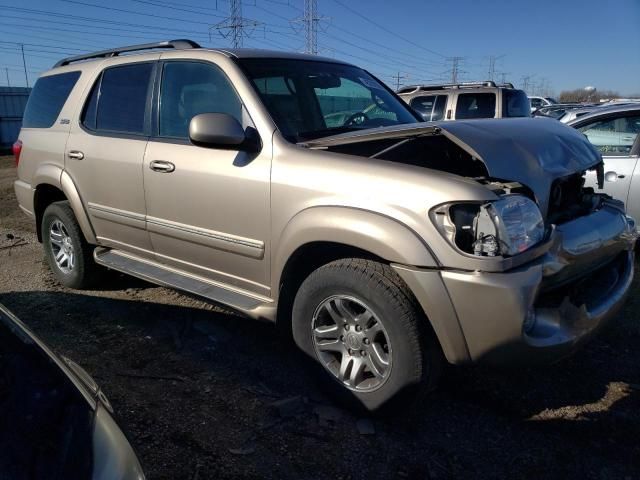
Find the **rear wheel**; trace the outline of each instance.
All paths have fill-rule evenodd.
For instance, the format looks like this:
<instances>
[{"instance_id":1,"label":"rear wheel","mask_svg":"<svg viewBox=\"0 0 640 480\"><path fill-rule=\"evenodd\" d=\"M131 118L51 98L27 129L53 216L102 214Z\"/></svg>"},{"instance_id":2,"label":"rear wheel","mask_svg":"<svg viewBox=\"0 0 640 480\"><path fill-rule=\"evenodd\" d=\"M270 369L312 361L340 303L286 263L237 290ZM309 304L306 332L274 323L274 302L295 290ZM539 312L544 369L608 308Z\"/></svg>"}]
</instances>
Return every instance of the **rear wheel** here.
<instances>
[{"instance_id":1,"label":"rear wheel","mask_svg":"<svg viewBox=\"0 0 640 480\"><path fill-rule=\"evenodd\" d=\"M53 273L61 284L68 287L78 289L86 288L94 284L99 275L99 266L93 261L92 254L93 247L86 242L78 224L72 209L67 201L53 203L47 207L43 215L42 226L43 245L46 259Z\"/></svg>"},{"instance_id":2,"label":"rear wheel","mask_svg":"<svg viewBox=\"0 0 640 480\"><path fill-rule=\"evenodd\" d=\"M293 310L293 333L296 344L319 365L318 371L325 384L344 402L373 411L402 402L417 391L428 389L436 383L442 363L440 348L419 307L402 281L388 265L361 259L346 259L332 262L316 270L304 281L295 298Z\"/></svg>"}]
</instances>

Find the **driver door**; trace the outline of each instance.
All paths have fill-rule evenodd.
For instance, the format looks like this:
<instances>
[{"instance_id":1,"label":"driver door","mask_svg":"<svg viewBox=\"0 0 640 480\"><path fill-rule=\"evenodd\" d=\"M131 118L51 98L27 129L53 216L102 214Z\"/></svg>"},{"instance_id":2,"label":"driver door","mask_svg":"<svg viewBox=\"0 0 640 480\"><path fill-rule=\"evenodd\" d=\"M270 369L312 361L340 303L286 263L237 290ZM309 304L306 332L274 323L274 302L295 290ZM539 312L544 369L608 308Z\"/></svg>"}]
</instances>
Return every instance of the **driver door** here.
<instances>
[{"instance_id":1,"label":"driver door","mask_svg":"<svg viewBox=\"0 0 640 480\"><path fill-rule=\"evenodd\" d=\"M147 211L147 227L157 260L170 267L228 286L265 295L269 294L270 175L271 149L265 147L257 154L230 149L206 148L191 144L188 137L189 122L196 115L202 113L226 113L237 119L245 128L252 123L239 97L223 70L213 63L190 60L168 60L160 63L161 68L156 131L147 146L142 167Z\"/></svg>"}]
</instances>

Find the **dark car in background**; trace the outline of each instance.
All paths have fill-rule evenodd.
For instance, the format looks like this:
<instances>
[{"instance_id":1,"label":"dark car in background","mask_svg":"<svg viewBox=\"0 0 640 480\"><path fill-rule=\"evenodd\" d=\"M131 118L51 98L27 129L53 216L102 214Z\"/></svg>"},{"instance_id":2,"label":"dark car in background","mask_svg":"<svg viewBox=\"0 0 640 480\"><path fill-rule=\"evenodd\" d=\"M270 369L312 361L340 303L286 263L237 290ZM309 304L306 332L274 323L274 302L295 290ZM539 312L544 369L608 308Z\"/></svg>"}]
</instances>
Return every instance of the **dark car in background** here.
<instances>
[{"instance_id":1,"label":"dark car in background","mask_svg":"<svg viewBox=\"0 0 640 480\"><path fill-rule=\"evenodd\" d=\"M144 480L144 474L135 453L113 418L113 410L106 397L92 378L78 365L69 359L56 355L17 318L0 303L0 412L0 480Z\"/></svg>"}]
</instances>

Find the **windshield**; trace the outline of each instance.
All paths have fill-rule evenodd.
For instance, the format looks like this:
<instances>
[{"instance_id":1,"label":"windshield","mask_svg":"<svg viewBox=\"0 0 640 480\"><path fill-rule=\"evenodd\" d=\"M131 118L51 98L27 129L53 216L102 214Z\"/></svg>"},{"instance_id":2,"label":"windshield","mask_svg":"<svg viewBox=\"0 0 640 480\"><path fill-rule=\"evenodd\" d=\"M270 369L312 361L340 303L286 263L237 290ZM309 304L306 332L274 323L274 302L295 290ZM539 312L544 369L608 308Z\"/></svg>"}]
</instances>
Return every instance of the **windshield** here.
<instances>
[{"instance_id":1,"label":"windshield","mask_svg":"<svg viewBox=\"0 0 640 480\"><path fill-rule=\"evenodd\" d=\"M502 107L503 111L502 117L531 117L531 108L529 99L524 91L515 89L503 89L503 103Z\"/></svg>"},{"instance_id":2,"label":"windshield","mask_svg":"<svg viewBox=\"0 0 640 480\"><path fill-rule=\"evenodd\" d=\"M278 128L289 142L298 142L355 130L419 122L418 118L403 101L394 96L388 89L365 71L353 66L327 62L299 60L254 58L240 60L240 64L256 89Z\"/></svg>"},{"instance_id":3,"label":"windshield","mask_svg":"<svg viewBox=\"0 0 640 480\"><path fill-rule=\"evenodd\" d=\"M557 104L558 102L557 100L551 97L545 97L546 100L552 104Z\"/></svg>"}]
</instances>

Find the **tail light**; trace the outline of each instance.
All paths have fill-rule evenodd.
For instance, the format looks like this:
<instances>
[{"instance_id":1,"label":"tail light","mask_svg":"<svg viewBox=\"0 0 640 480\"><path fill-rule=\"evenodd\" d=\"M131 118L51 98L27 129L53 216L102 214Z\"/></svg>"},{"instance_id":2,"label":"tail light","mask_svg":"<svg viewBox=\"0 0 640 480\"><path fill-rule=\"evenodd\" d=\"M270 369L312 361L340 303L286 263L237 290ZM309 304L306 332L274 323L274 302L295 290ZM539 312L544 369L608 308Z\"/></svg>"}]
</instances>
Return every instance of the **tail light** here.
<instances>
[{"instance_id":1,"label":"tail light","mask_svg":"<svg viewBox=\"0 0 640 480\"><path fill-rule=\"evenodd\" d=\"M12 146L12 151L15 158L15 161L16 167L18 166L21 152L23 144L21 140L17 140Z\"/></svg>"}]
</instances>

